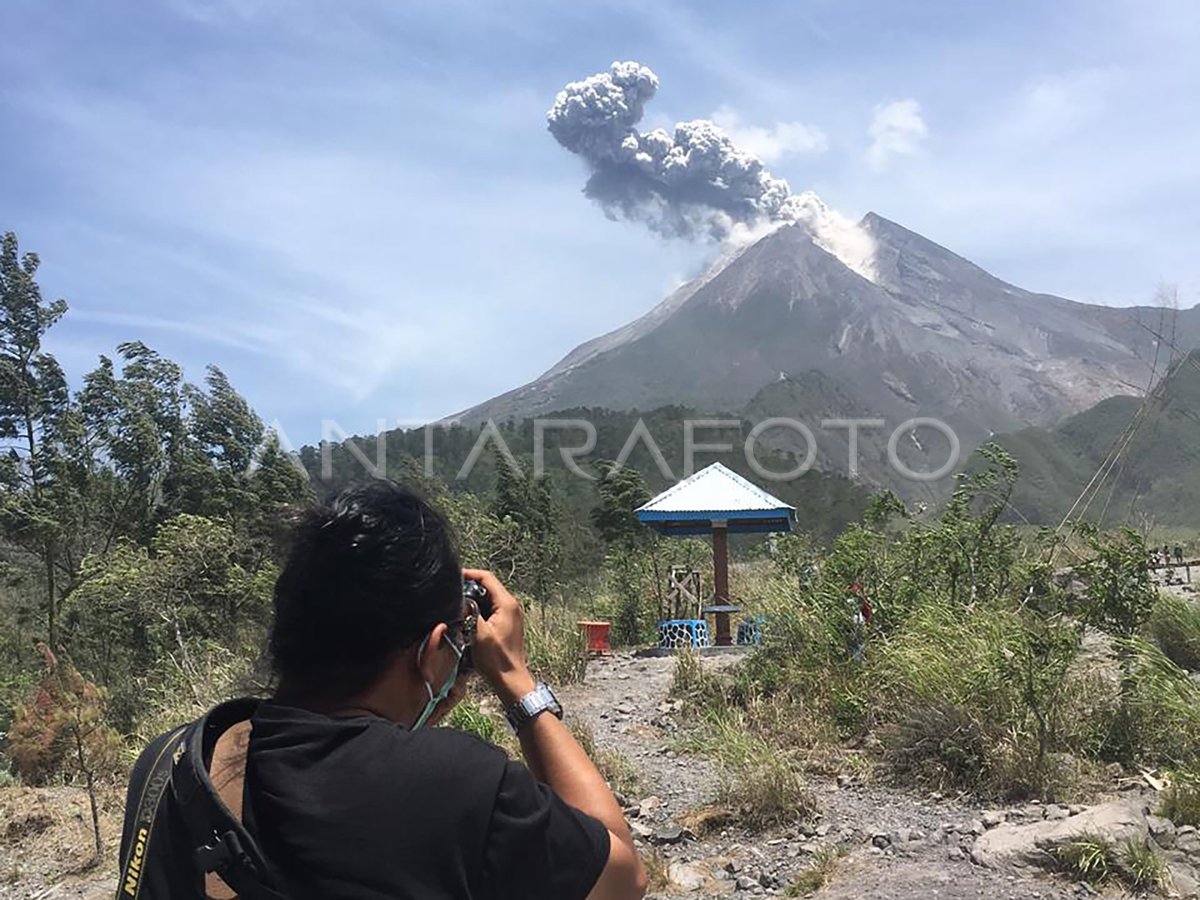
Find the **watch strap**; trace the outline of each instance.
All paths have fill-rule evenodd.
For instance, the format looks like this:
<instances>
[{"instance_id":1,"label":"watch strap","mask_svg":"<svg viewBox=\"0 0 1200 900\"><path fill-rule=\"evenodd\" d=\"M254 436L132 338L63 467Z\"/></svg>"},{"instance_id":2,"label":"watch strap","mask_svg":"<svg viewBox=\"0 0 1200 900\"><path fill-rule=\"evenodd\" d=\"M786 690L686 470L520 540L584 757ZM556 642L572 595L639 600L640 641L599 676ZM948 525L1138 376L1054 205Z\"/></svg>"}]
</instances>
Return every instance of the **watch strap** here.
<instances>
[{"instance_id":1,"label":"watch strap","mask_svg":"<svg viewBox=\"0 0 1200 900\"><path fill-rule=\"evenodd\" d=\"M561 720L563 713L561 705L549 687L544 683L538 682L533 690L511 705L505 712L505 717L514 731L519 731L521 727L541 714L548 711Z\"/></svg>"}]
</instances>

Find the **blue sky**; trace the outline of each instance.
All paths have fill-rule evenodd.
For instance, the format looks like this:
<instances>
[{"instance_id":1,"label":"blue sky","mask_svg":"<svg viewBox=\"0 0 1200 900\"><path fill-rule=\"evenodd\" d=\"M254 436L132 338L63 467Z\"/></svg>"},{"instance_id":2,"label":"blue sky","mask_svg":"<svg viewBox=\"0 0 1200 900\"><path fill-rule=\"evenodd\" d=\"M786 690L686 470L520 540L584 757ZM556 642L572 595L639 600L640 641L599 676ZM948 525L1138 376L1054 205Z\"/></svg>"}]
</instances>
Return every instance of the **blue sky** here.
<instances>
[{"instance_id":1,"label":"blue sky","mask_svg":"<svg viewBox=\"0 0 1200 900\"><path fill-rule=\"evenodd\" d=\"M546 132L544 115L561 86L629 58L649 65L661 79L645 127L716 115L749 145L768 155L770 171L854 217L872 209L936 240L1022 287L1115 305L1149 301L1160 282L1176 283L1186 307L1200 300L1200 60L1200 6L1193 2L913 2L825 0L735 4L654 2L486 3L331 0L111 0L105 4L7 0L0 77L0 225L42 256L42 290L72 304L49 344L76 378L123 339L142 339L201 377L205 363L218 363L268 421L279 421L294 444L314 441L328 418L352 432L375 431L376 422L440 417L530 380L580 342L635 318L704 264L713 247L662 241L635 223L609 221L580 193L587 174Z\"/></svg>"}]
</instances>

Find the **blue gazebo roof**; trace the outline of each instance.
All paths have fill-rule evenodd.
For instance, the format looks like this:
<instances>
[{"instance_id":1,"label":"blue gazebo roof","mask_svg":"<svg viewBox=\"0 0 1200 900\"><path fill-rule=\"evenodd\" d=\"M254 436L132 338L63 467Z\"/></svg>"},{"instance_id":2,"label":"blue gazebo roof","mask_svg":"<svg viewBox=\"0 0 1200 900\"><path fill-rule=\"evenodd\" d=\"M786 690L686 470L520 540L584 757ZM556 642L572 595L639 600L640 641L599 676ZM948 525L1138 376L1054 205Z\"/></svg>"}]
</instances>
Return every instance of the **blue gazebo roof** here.
<instances>
[{"instance_id":1,"label":"blue gazebo roof","mask_svg":"<svg viewBox=\"0 0 1200 900\"><path fill-rule=\"evenodd\" d=\"M720 463L714 463L663 492L635 511L641 522L663 533L687 535L709 533L716 527L724 527L728 533L756 532L762 533L791 531L795 523L795 508L773 496Z\"/></svg>"}]
</instances>

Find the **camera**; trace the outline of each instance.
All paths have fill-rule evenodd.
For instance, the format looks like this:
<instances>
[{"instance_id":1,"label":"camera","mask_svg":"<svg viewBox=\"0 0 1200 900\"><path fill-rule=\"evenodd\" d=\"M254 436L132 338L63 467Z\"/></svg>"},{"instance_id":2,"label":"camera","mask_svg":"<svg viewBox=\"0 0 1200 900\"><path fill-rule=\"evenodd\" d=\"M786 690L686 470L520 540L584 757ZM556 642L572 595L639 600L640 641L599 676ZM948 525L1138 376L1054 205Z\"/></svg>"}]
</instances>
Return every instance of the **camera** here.
<instances>
[{"instance_id":1,"label":"camera","mask_svg":"<svg viewBox=\"0 0 1200 900\"><path fill-rule=\"evenodd\" d=\"M463 600L472 602L478 610L479 617L485 619L489 618L493 610L492 604L486 589L478 580L470 579L463 579ZM470 647L469 645L464 649L460 664L460 671L469 672L474 670Z\"/></svg>"},{"instance_id":2,"label":"camera","mask_svg":"<svg viewBox=\"0 0 1200 900\"><path fill-rule=\"evenodd\" d=\"M469 579L463 579L463 594L464 600L473 601L478 609L481 617L485 619L489 618L493 610L491 601L485 588L479 580Z\"/></svg>"}]
</instances>

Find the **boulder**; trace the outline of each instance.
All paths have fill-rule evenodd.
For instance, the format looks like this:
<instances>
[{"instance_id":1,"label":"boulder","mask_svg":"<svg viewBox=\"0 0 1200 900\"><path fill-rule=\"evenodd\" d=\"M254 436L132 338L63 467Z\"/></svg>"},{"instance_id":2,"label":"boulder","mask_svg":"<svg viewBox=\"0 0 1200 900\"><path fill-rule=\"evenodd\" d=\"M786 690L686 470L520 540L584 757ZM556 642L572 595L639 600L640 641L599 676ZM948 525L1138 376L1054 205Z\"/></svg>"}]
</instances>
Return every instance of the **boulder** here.
<instances>
[{"instance_id":1,"label":"boulder","mask_svg":"<svg viewBox=\"0 0 1200 900\"><path fill-rule=\"evenodd\" d=\"M1047 866L1053 862L1052 851L1084 835L1096 835L1118 846L1126 840L1146 839L1149 833L1146 817L1140 805L1117 801L1090 808L1078 815L1020 825L1001 825L980 835L975 842L971 854L973 861L980 865L995 868L1011 865L1023 866L1028 865Z\"/></svg>"},{"instance_id":2,"label":"boulder","mask_svg":"<svg viewBox=\"0 0 1200 900\"><path fill-rule=\"evenodd\" d=\"M1170 876L1169 894L1182 900L1197 900L1200 896L1200 873L1185 860L1174 854L1168 854L1168 865Z\"/></svg>"},{"instance_id":3,"label":"boulder","mask_svg":"<svg viewBox=\"0 0 1200 900\"><path fill-rule=\"evenodd\" d=\"M674 862L668 866L667 875L671 882L680 889L687 892L698 891L706 885L708 879L694 864Z\"/></svg>"},{"instance_id":4,"label":"boulder","mask_svg":"<svg viewBox=\"0 0 1200 900\"><path fill-rule=\"evenodd\" d=\"M1152 815L1147 817L1147 822L1150 834L1158 845L1165 849L1173 849L1176 844L1176 830L1174 824L1167 818Z\"/></svg>"},{"instance_id":5,"label":"boulder","mask_svg":"<svg viewBox=\"0 0 1200 900\"><path fill-rule=\"evenodd\" d=\"M1004 823L1006 817L1004 813L995 810L983 812L981 819L984 826L989 829L997 827Z\"/></svg>"},{"instance_id":6,"label":"boulder","mask_svg":"<svg viewBox=\"0 0 1200 900\"><path fill-rule=\"evenodd\" d=\"M680 826L671 824L662 827L654 831L650 838L653 843L660 845L678 844L684 839L684 831Z\"/></svg>"}]
</instances>

